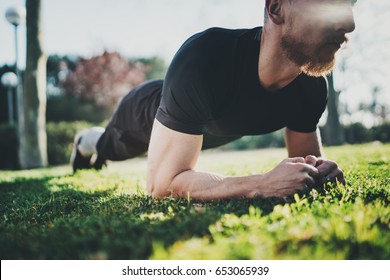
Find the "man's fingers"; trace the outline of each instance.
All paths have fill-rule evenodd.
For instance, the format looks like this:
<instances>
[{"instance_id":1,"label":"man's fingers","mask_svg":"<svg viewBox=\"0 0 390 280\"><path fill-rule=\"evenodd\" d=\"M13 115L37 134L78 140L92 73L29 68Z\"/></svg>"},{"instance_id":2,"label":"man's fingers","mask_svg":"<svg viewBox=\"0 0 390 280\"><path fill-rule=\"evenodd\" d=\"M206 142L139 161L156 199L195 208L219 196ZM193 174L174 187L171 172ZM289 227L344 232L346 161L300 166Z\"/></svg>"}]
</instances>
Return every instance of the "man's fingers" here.
<instances>
[{"instance_id":1,"label":"man's fingers","mask_svg":"<svg viewBox=\"0 0 390 280\"><path fill-rule=\"evenodd\" d=\"M306 179L306 186L312 187L313 186L316 184L315 179L311 176L307 176Z\"/></svg>"},{"instance_id":2,"label":"man's fingers","mask_svg":"<svg viewBox=\"0 0 390 280\"><path fill-rule=\"evenodd\" d=\"M345 185L346 183L343 173L341 169L338 168L332 171L332 172L321 178L320 183L324 184L327 183L335 183L336 181L336 180Z\"/></svg>"},{"instance_id":3,"label":"man's fingers","mask_svg":"<svg viewBox=\"0 0 390 280\"><path fill-rule=\"evenodd\" d=\"M306 160L302 157L296 157L294 158L288 158L284 160L284 162L297 163L304 163L305 161Z\"/></svg>"},{"instance_id":4,"label":"man's fingers","mask_svg":"<svg viewBox=\"0 0 390 280\"><path fill-rule=\"evenodd\" d=\"M336 176L337 179L341 184L346 185L346 179L345 181L343 170L339 169L340 173L337 175Z\"/></svg>"},{"instance_id":5,"label":"man's fingers","mask_svg":"<svg viewBox=\"0 0 390 280\"><path fill-rule=\"evenodd\" d=\"M295 164L299 169L296 171L306 173L313 178L317 178L319 176L319 172L317 168L310 164L305 163L305 159L302 157L297 157L295 158L290 158L285 161L286 162Z\"/></svg>"},{"instance_id":6,"label":"man's fingers","mask_svg":"<svg viewBox=\"0 0 390 280\"><path fill-rule=\"evenodd\" d=\"M338 182L339 181L342 185L346 185L346 181L343 174L340 174L342 175L338 175L336 178Z\"/></svg>"},{"instance_id":7,"label":"man's fingers","mask_svg":"<svg viewBox=\"0 0 390 280\"><path fill-rule=\"evenodd\" d=\"M337 181L336 180L345 185L345 181L344 177L343 172L338 166L336 162L327 160L323 160L325 161L319 161L317 167L319 174L320 180L319 178L319 183L323 184L328 183L334 183Z\"/></svg>"},{"instance_id":8,"label":"man's fingers","mask_svg":"<svg viewBox=\"0 0 390 280\"><path fill-rule=\"evenodd\" d=\"M322 161L317 167L317 168L319 172L320 176L325 177L330 174L330 173L338 168L338 167L336 163L332 161Z\"/></svg>"},{"instance_id":9,"label":"man's fingers","mask_svg":"<svg viewBox=\"0 0 390 280\"><path fill-rule=\"evenodd\" d=\"M312 155L309 155L305 157L305 163L308 164L309 164L315 167L317 163L318 160L317 157L316 157Z\"/></svg>"},{"instance_id":10,"label":"man's fingers","mask_svg":"<svg viewBox=\"0 0 390 280\"><path fill-rule=\"evenodd\" d=\"M319 176L319 172L318 169L310 165L307 166L310 166L306 168L308 168L307 171L309 175L313 178L317 178Z\"/></svg>"},{"instance_id":11,"label":"man's fingers","mask_svg":"<svg viewBox=\"0 0 390 280\"><path fill-rule=\"evenodd\" d=\"M319 172L317 168L309 164L305 163L297 163L298 167L299 165L301 169L300 170L301 172L305 172L306 173L312 177L315 178L319 176Z\"/></svg>"}]
</instances>

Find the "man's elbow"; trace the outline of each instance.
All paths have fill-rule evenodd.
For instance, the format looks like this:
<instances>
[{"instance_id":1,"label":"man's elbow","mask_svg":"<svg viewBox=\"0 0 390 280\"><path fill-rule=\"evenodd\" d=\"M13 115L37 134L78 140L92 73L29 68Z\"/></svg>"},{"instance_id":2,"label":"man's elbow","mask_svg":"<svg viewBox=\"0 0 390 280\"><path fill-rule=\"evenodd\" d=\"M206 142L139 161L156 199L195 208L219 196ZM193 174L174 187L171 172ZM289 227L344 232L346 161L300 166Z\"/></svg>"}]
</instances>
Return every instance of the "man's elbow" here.
<instances>
[{"instance_id":1,"label":"man's elbow","mask_svg":"<svg viewBox=\"0 0 390 280\"><path fill-rule=\"evenodd\" d=\"M152 175L149 171L147 178L147 188L149 195L156 198L175 197L175 198L186 197L186 196L187 192L185 188L186 184L181 179L181 183L179 183L178 178L183 174L189 171L191 169L186 169L172 176L172 172L171 175L162 174L157 172Z\"/></svg>"},{"instance_id":2,"label":"man's elbow","mask_svg":"<svg viewBox=\"0 0 390 280\"><path fill-rule=\"evenodd\" d=\"M156 180L148 179L147 186L148 194L155 198L163 198L168 197L172 194L171 193L169 190L169 184Z\"/></svg>"}]
</instances>

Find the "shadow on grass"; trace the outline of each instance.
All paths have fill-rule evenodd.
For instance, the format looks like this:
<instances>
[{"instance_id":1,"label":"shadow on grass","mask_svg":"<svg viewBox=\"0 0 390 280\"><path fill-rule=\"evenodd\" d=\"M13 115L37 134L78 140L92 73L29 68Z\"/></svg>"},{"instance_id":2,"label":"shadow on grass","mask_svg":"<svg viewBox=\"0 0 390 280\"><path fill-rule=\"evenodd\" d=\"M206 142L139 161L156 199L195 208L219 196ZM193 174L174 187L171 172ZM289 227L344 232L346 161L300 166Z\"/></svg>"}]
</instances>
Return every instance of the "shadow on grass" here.
<instances>
[{"instance_id":1,"label":"shadow on grass","mask_svg":"<svg viewBox=\"0 0 390 280\"><path fill-rule=\"evenodd\" d=\"M147 259L151 257L155 244L169 247L178 241L183 241L196 237L207 237L212 239L209 229L226 214L244 215L248 213L251 206L259 208L262 216L270 214L277 204L294 204L294 197L287 200L275 199L236 199L215 201L204 203L186 200L170 199L156 200L144 194L120 195L113 189L87 191L77 187L84 180L80 178L47 176L39 178L17 178L11 182L0 182L0 259ZM341 203L353 203L358 196L362 195L365 202L378 200L383 201L388 195L387 189L379 185L375 188L356 188L346 187L318 189L318 197L315 206L313 202L314 198L307 195L309 211L321 211L315 208L326 200L329 205L331 198L335 206ZM388 252L369 244L360 246L358 243L351 248L351 258L376 250L375 256L380 257ZM345 246L352 247L348 239ZM283 241L279 246L284 250ZM384 233L388 228L383 228ZM335 240L332 244L338 244Z\"/></svg>"},{"instance_id":2,"label":"shadow on grass","mask_svg":"<svg viewBox=\"0 0 390 280\"><path fill-rule=\"evenodd\" d=\"M0 183L0 259L146 259L151 256L154 244L161 244L167 247L179 240L184 240L194 237L209 236L209 226L215 223L224 213L233 213L237 215L247 214L249 206L255 202L251 200L228 200L205 203L197 203L186 200L169 199L156 200L144 194L126 195L119 195L113 190L86 192L75 189L68 184L58 184L58 177L48 177L37 179L18 178L11 182ZM261 204L263 213L269 213L278 201L264 200Z\"/></svg>"}]
</instances>

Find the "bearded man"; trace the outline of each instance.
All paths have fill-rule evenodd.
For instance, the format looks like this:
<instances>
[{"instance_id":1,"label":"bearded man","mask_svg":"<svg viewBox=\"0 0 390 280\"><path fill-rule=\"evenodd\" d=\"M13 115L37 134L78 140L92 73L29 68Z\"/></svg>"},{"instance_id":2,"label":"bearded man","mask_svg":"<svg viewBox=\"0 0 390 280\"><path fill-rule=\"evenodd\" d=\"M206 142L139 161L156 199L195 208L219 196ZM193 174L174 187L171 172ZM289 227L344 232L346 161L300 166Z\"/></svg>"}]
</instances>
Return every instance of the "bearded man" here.
<instances>
[{"instance_id":1,"label":"bearded man","mask_svg":"<svg viewBox=\"0 0 390 280\"><path fill-rule=\"evenodd\" d=\"M353 7L355 0L267 0L265 6L265 19L263 27L233 30L218 28L212 28L191 37L184 43L175 56L164 80L147 82L132 90L121 102L106 128L93 128L79 133L75 138L75 148L72 158L73 170L92 167L99 169L106 160L122 160L134 157L148 151L147 185L149 193L155 197L190 197L197 200L206 200L247 197L285 197L310 186L331 182L345 183L343 172L335 162L324 158L317 126L319 120L326 107L327 94L326 76L335 66L335 54L347 40L346 35L354 30ZM194 170L201 150L222 145L246 135L259 135L272 132L284 128L288 157L268 173L241 177L231 177ZM95 163L90 162L92 154L98 154Z\"/></svg>"}]
</instances>

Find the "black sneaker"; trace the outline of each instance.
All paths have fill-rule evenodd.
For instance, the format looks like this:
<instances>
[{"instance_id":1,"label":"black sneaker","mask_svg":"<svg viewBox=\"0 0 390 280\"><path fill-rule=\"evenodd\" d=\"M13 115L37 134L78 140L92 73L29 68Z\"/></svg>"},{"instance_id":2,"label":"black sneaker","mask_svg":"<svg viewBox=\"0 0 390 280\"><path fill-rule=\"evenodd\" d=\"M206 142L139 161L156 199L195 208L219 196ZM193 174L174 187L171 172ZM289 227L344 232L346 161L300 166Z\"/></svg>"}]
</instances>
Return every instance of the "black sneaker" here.
<instances>
[{"instance_id":1,"label":"black sneaker","mask_svg":"<svg viewBox=\"0 0 390 280\"><path fill-rule=\"evenodd\" d=\"M103 166L107 166L106 160L98 156L97 157L95 161L92 166L93 166L93 168L97 170L101 170Z\"/></svg>"},{"instance_id":2,"label":"black sneaker","mask_svg":"<svg viewBox=\"0 0 390 280\"><path fill-rule=\"evenodd\" d=\"M74 174L77 170L84 169L91 169L92 167L90 160L91 160L91 156L86 158L82 156L78 149L78 145L80 144L82 137L80 137L77 142L74 145L70 161L73 168L73 170Z\"/></svg>"}]
</instances>

